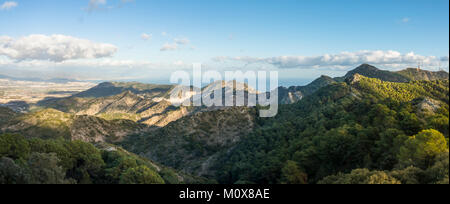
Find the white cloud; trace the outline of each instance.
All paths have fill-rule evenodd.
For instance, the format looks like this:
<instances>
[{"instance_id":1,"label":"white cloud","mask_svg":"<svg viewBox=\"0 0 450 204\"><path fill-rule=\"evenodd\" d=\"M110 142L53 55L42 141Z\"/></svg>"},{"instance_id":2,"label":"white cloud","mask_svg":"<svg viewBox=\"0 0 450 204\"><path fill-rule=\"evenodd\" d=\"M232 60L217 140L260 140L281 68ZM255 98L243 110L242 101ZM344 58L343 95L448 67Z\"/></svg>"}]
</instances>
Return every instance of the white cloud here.
<instances>
[{"instance_id":1,"label":"white cloud","mask_svg":"<svg viewBox=\"0 0 450 204\"><path fill-rule=\"evenodd\" d=\"M141 36L142 39L145 40L150 40L152 38L152 34L149 34L143 33Z\"/></svg>"},{"instance_id":2,"label":"white cloud","mask_svg":"<svg viewBox=\"0 0 450 204\"><path fill-rule=\"evenodd\" d=\"M103 59L80 59L63 61L59 62L51 61L34 60L22 61L16 61L5 59L0 58L0 68L30 68L38 70L52 68L67 70L72 71L77 71L77 69L86 69L94 71L98 69L114 70L137 68L145 70L147 69L156 70L175 68L191 68L189 64L187 64L182 61L176 61L171 63L155 62L147 61L125 60L119 60L107 58Z\"/></svg>"},{"instance_id":3,"label":"white cloud","mask_svg":"<svg viewBox=\"0 0 450 204\"><path fill-rule=\"evenodd\" d=\"M411 19L406 17L401 20L402 23L406 23L410 22Z\"/></svg>"},{"instance_id":4,"label":"white cloud","mask_svg":"<svg viewBox=\"0 0 450 204\"><path fill-rule=\"evenodd\" d=\"M4 2L0 7L0 10L8 10L18 6L18 3L13 1L8 1Z\"/></svg>"},{"instance_id":5,"label":"white cloud","mask_svg":"<svg viewBox=\"0 0 450 204\"><path fill-rule=\"evenodd\" d=\"M126 4L136 2L133 0L127 0L113 1L113 3L108 3L108 0L89 0L89 3L87 7L83 9L89 12L91 12L99 10L107 10L121 8Z\"/></svg>"},{"instance_id":6,"label":"white cloud","mask_svg":"<svg viewBox=\"0 0 450 204\"><path fill-rule=\"evenodd\" d=\"M181 45L185 45L190 43L190 40L186 38L178 38L174 39L175 43Z\"/></svg>"},{"instance_id":7,"label":"white cloud","mask_svg":"<svg viewBox=\"0 0 450 204\"><path fill-rule=\"evenodd\" d=\"M105 5L107 4L107 0L90 0L88 6L87 10L90 11L92 11L98 9L100 6Z\"/></svg>"},{"instance_id":8,"label":"white cloud","mask_svg":"<svg viewBox=\"0 0 450 204\"><path fill-rule=\"evenodd\" d=\"M177 50L185 45L187 45L191 42L190 41L188 38L175 38L173 41L173 43L166 43L161 47L160 51L173 51ZM191 51L192 50L196 48L194 46L190 46Z\"/></svg>"},{"instance_id":9,"label":"white cloud","mask_svg":"<svg viewBox=\"0 0 450 204\"><path fill-rule=\"evenodd\" d=\"M53 35L49 36L45 35L28 35L30 36L21 37L16 39L6 36L0 36L0 56L5 56L16 61L31 60L45 60L59 62L75 59L94 59L98 58L109 57L116 53L118 49L117 47L111 44L101 43L96 43L88 40L62 35Z\"/></svg>"},{"instance_id":10,"label":"white cloud","mask_svg":"<svg viewBox=\"0 0 450 204\"><path fill-rule=\"evenodd\" d=\"M163 36L167 36L168 35L167 32L162 32L161 35Z\"/></svg>"},{"instance_id":11,"label":"white cloud","mask_svg":"<svg viewBox=\"0 0 450 204\"><path fill-rule=\"evenodd\" d=\"M364 51L352 52L344 52L337 54L327 54L319 56L283 56L263 58L241 56L239 57L229 57L223 56L214 58L213 60L221 62L230 61L236 61L249 64L252 63L260 63L269 64L283 69L294 68L306 69L315 68L337 68L346 69L360 64L367 63L377 65L389 66L393 67L417 65L418 61L429 66L437 66L439 59L434 56L424 56L418 55L412 52L405 54L395 51L383 51L379 50L375 51L371 51L363 50Z\"/></svg>"},{"instance_id":12,"label":"white cloud","mask_svg":"<svg viewBox=\"0 0 450 204\"><path fill-rule=\"evenodd\" d=\"M52 78L59 78L60 74L64 73L64 78L74 78L80 80L117 80L128 79L132 80L141 79L148 81L149 79L164 80L164 77L168 77L172 71L184 69L188 70L192 69L192 65L183 63L165 62L156 62L145 60L121 60L109 58L99 59L82 59L59 62L36 60L20 61L16 61L1 57L0 58L0 68L2 74L16 76L27 75L35 77Z\"/></svg>"},{"instance_id":13,"label":"white cloud","mask_svg":"<svg viewBox=\"0 0 450 204\"><path fill-rule=\"evenodd\" d=\"M178 45L175 43L168 43L164 44L161 48L160 51L174 51L178 49Z\"/></svg>"}]
</instances>

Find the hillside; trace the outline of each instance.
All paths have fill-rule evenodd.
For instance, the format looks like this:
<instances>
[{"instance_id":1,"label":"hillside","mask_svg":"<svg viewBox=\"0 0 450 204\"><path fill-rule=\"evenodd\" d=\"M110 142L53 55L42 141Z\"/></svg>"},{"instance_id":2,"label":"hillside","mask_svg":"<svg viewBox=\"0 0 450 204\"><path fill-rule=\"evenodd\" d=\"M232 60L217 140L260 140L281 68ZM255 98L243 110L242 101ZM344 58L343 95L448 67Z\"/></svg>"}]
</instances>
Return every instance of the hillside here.
<instances>
[{"instance_id":1,"label":"hillside","mask_svg":"<svg viewBox=\"0 0 450 204\"><path fill-rule=\"evenodd\" d=\"M145 128L145 126L128 120L113 120L109 121L92 116L80 115L75 115L58 111L53 109L45 109L39 111L7 118L1 116L0 119L5 121L0 124L0 132L9 133L19 133L23 135L37 138L50 139L56 139L60 138L70 140L81 140L81 141L94 143L101 142L114 142L121 141L124 137L137 131L139 131Z\"/></svg>"},{"instance_id":2,"label":"hillside","mask_svg":"<svg viewBox=\"0 0 450 204\"><path fill-rule=\"evenodd\" d=\"M174 107L168 98L170 91L175 87L132 83L104 83L71 97L41 101L30 113L19 113L0 107L0 133L17 133L25 137L20 142L33 147L35 140L46 145L31 148L31 153L47 154L55 150L64 162L59 164L70 179L63 182L90 183L120 183L126 173L134 175L141 171L152 176L148 182L167 183L208 183L217 181L224 184L245 183L269 184L274 183L448 183L449 93L449 82L444 73L409 69L398 72L383 71L369 65L362 65L341 78L320 77L309 85L278 89L281 103L277 117L271 118L258 118L259 107ZM73 161L65 157L72 154L71 149L86 145L80 141L94 144L95 149L86 147L101 166L95 168L100 171L85 178L84 167L68 165ZM225 93L235 93L234 82L217 81L202 89L208 91L221 90ZM23 156L8 153L5 149L8 145L0 146L0 154L13 160L32 161L30 152L25 152ZM243 83L246 98L251 94L259 93ZM9 145L12 136L1 135L9 139L2 141ZM37 155L32 156L53 159L50 155ZM49 146L54 149L44 151L40 149ZM132 156L132 161L125 159L125 155Z\"/></svg>"},{"instance_id":3,"label":"hillside","mask_svg":"<svg viewBox=\"0 0 450 204\"><path fill-rule=\"evenodd\" d=\"M311 83L305 86L293 86L288 88L282 87L279 88L279 102L282 104L290 104L295 103L301 100L305 97L312 94L321 88L337 82L343 82L347 79L350 78L356 74L364 76L370 78L374 78L389 82L399 82L406 83L406 82L423 80L427 81L440 80L449 80L449 74L444 71L434 72L425 70L421 70L410 68L396 72L393 72L385 70L381 70L371 65L364 64L348 72L345 76L341 77L332 78L327 76L322 76L315 80Z\"/></svg>"},{"instance_id":4,"label":"hillside","mask_svg":"<svg viewBox=\"0 0 450 204\"><path fill-rule=\"evenodd\" d=\"M216 81L202 88L202 93L195 93L200 95L203 102L210 98L214 97L214 93L219 90L222 94L222 101L221 105L226 107L226 101L232 101L232 103L235 107L238 98L244 102L243 104L247 106L250 98L251 97L256 100L253 102L256 103L257 95L260 93L252 87L251 88L248 84L235 81ZM242 98L238 93L242 93L244 94Z\"/></svg>"},{"instance_id":5,"label":"hillside","mask_svg":"<svg viewBox=\"0 0 450 204\"><path fill-rule=\"evenodd\" d=\"M74 95L74 97L83 98L94 98L111 96L116 95L128 91L135 94L140 94L145 95L149 97L162 97L176 86L170 85L164 85L146 84L134 82L106 82L99 85L81 93Z\"/></svg>"},{"instance_id":6,"label":"hillside","mask_svg":"<svg viewBox=\"0 0 450 204\"><path fill-rule=\"evenodd\" d=\"M448 182L448 167L439 163L446 160L437 160L441 155L448 160L448 149L446 137L448 141L448 103L449 91L448 80L438 81L418 81L407 83L386 82L360 76L345 83L337 83L323 88L295 104L282 106L277 118L259 120L258 126L252 133L244 137L236 147L220 156L214 165L217 172L216 177L221 183L315 183L331 175L323 183L331 183L354 170L364 168L375 171L387 171L386 176L375 182L389 182L382 179L394 179L400 183L425 183ZM415 140L413 136L433 134L425 145L436 145L440 148L420 157L412 157L413 152L422 150L409 145ZM377 172L363 174L367 179ZM432 175L439 167L443 173ZM423 158L427 159L428 163L423 163ZM426 109L427 104L434 108ZM413 181L406 181L407 176Z\"/></svg>"},{"instance_id":7,"label":"hillside","mask_svg":"<svg viewBox=\"0 0 450 204\"><path fill-rule=\"evenodd\" d=\"M132 121L122 120L113 120L109 121L93 116L82 115L79 116L50 109L46 109L25 114L18 114L7 108L0 108L0 115L0 166L7 165L19 159L34 162L36 157L44 161L53 162L52 166L39 165L43 172L50 167L57 175L46 177L33 178L34 174L28 175L28 166L16 166L16 170L24 173L8 176L10 172L5 172L5 169L0 168L0 183L96 183L100 184L105 183L109 184L120 183L143 183L210 183L215 181L182 173L131 153L120 147L111 144L122 140L130 135L145 130L146 126ZM125 179L126 175L136 173L132 171L142 172L143 176L135 176ZM73 163L76 158L83 162L79 164ZM26 148L18 145L26 144Z\"/></svg>"},{"instance_id":8,"label":"hillside","mask_svg":"<svg viewBox=\"0 0 450 204\"><path fill-rule=\"evenodd\" d=\"M345 75L345 79L346 78L353 76L354 74L358 74L369 78L376 78L384 81L393 82L406 82L410 81L410 78L397 73L384 70L381 70L371 65L365 64L362 65L349 72Z\"/></svg>"},{"instance_id":9,"label":"hillside","mask_svg":"<svg viewBox=\"0 0 450 204\"><path fill-rule=\"evenodd\" d=\"M216 179L221 183L338 183L358 172L367 172L362 176L385 175L387 180L363 180L359 182L390 182L407 183L405 177L408 170L415 170L415 174L408 175L418 183L445 182L445 174L439 174L432 178L430 173L437 169L445 159L424 165L417 159L405 159L409 156L399 156L408 143L408 138L426 131L435 131L438 138L448 138L448 117L449 91L448 80L422 81L413 81L406 83L388 82L355 74L340 83L329 80L331 83L306 96L300 102L280 106L278 117L266 119L255 117L256 109L227 109L214 112L203 112L187 116L160 129L135 135L118 144L133 152L185 172ZM444 146L430 157L432 161L440 155L448 154L448 147L445 142Z\"/></svg>"},{"instance_id":10,"label":"hillside","mask_svg":"<svg viewBox=\"0 0 450 204\"><path fill-rule=\"evenodd\" d=\"M415 68L408 68L404 70L393 72L385 70L381 70L371 65L364 64L350 71L343 77L334 78L338 81L344 81L345 79L357 74L370 78L374 78L389 82L405 82L421 80L425 80L429 81L436 80L449 80L449 75L447 72L443 71L434 72Z\"/></svg>"},{"instance_id":11,"label":"hillside","mask_svg":"<svg viewBox=\"0 0 450 204\"><path fill-rule=\"evenodd\" d=\"M10 120L18 115L19 114L15 112L9 108L5 107L0 107L0 124L3 124Z\"/></svg>"},{"instance_id":12,"label":"hillside","mask_svg":"<svg viewBox=\"0 0 450 204\"><path fill-rule=\"evenodd\" d=\"M202 112L186 117L174 122L163 128L141 133L127 138L124 142L120 143L124 148L143 156L191 174L202 176L213 176L210 167L211 163L217 159L217 154L221 152L226 152L239 142L241 138L251 132L255 126L256 114L255 109L241 108L231 108L222 110Z\"/></svg>"},{"instance_id":13,"label":"hillside","mask_svg":"<svg viewBox=\"0 0 450 204\"><path fill-rule=\"evenodd\" d=\"M150 126L159 127L163 127L174 121L191 114L201 111L210 111L224 109L221 107L178 107L173 105L170 98L170 93L176 87L161 85L151 85L135 83L103 83L86 91L67 98L46 100L38 103L39 107L55 109L64 112L79 115L86 115L99 117L108 120L129 120ZM217 81L203 88L203 92L213 94L215 90L221 91L224 96L235 96L238 90L244 91L244 100L246 105L250 94L256 97L258 92L246 84L233 82ZM191 96L184 100L191 100L193 95L201 93L193 92ZM236 84L243 85L241 90ZM234 97L232 98L233 104L236 104ZM206 98L198 97L204 100ZM225 101L223 99L223 106Z\"/></svg>"},{"instance_id":14,"label":"hillside","mask_svg":"<svg viewBox=\"0 0 450 204\"><path fill-rule=\"evenodd\" d=\"M279 102L282 104L290 104L295 103L303 99L304 97L312 94L321 88L322 88L331 84L336 83L336 82L333 78L326 76L321 76L321 77L315 80L311 83L305 86L293 86L288 88L282 87L278 88L279 94Z\"/></svg>"},{"instance_id":15,"label":"hillside","mask_svg":"<svg viewBox=\"0 0 450 204\"><path fill-rule=\"evenodd\" d=\"M116 119L130 120L151 126L156 126L161 127L186 115L190 112L184 107L175 107L166 99L174 86L156 85L150 85L134 83L103 83L86 91L67 98L59 99L55 99L43 101L37 105L41 107L57 109L63 112L79 115L85 115L96 116L108 120L118 120Z\"/></svg>"},{"instance_id":16,"label":"hillside","mask_svg":"<svg viewBox=\"0 0 450 204\"><path fill-rule=\"evenodd\" d=\"M211 183L212 181L178 172L170 168L165 167L154 162L138 156L116 146L103 143L94 145L80 141L54 140L50 139L44 140L38 138L28 139L20 135L12 134L0 134L0 184L172 184L195 183Z\"/></svg>"},{"instance_id":17,"label":"hillside","mask_svg":"<svg viewBox=\"0 0 450 204\"><path fill-rule=\"evenodd\" d=\"M449 79L449 73L445 72L446 71L433 72L425 70L414 68L407 68L407 69L396 72L401 75L406 77L411 80L432 80Z\"/></svg>"}]
</instances>

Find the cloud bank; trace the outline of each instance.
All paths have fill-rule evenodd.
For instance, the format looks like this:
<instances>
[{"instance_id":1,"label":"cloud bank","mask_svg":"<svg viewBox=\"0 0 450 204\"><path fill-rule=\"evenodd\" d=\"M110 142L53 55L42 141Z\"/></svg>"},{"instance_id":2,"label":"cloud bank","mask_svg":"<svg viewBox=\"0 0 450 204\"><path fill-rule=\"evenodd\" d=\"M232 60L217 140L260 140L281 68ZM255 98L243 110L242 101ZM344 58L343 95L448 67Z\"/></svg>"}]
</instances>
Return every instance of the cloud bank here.
<instances>
[{"instance_id":1,"label":"cloud bank","mask_svg":"<svg viewBox=\"0 0 450 204\"><path fill-rule=\"evenodd\" d=\"M117 52L118 48L112 44L100 43L96 43L88 40L62 35L53 35L49 36L45 35L31 35L15 39L7 36L0 36L0 56L5 56L13 60L19 61L30 60L46 60L55 62L59 62L76 59L94 59L106 57L110 57Z\"/></svg>"},{"instance_id":2,"label":"cloud bank","mask_svg":"<svg viewBox=\"0 0 450 204\"><path fill-rule=\"evenodd\" d=\"M88 6L87 10L90 11L92 11L98 9L100 6L105 5L107 4L107 0L90 0Z\"/></svg>"},{"instance_id":3,"label":"cloud bank","mask_svg":"<svg viewBox=\"0 0 450 204\"><path fill-rule=\"evenodd\" d=\"M440 60L445 61L446 57L440 58L433 56L424 56L418 55L412 52L404 54L396 51L385 51L379 50L375 51L363 50L364 51L352 52L343 52L336 54L326 54L319 56L283 56L262 58L242 56L238 57L232 57L222 56L212 59L219 62L232 61L242 62L247 64L254 63L266 63L282 69L302 68L306 69L313 68L341 68L343 69L365 63L395 67L407 66L412 65L417 65L419 62L428 66L437 66Z\"/></svg>"}]
</instances>

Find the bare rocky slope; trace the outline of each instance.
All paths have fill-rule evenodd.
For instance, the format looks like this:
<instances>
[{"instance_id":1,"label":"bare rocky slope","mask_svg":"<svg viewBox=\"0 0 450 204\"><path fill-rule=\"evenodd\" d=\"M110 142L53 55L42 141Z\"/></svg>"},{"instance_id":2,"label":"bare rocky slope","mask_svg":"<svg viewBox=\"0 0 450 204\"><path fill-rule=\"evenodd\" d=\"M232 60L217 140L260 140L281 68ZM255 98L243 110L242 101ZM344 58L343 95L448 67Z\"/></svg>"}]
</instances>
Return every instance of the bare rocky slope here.
<instances>
[{"instance_id":1,"label":"bare rocky slope","mask_svg":"<svg viewBox=\"0 0 450 204\"><path fill-rule=\"evenodd\" d=\"M67 98L42 101L38 105L42 107L55 109L64 112L79 115L85 115L96 116L108 120L125 119L151 126L162 127L173 121L177 120L189 113L188 109L184 107L174 107L168 100L168 95L175 86L150 85L135 83L102 83L95 87L86 91Z\"/></svg>"}]
</instances>

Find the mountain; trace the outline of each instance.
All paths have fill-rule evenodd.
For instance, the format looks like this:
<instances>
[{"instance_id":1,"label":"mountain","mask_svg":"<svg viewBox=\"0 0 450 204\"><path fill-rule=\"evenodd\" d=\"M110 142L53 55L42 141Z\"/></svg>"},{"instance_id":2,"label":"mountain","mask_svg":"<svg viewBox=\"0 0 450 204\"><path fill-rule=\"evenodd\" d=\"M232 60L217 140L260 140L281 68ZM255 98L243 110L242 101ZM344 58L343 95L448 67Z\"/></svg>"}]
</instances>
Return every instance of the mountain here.
<instances>
[{"instance_id":1,"label":"mountain","mask_svg":"<svg viewBox=\"0 0 450 204\"><path fill-rule=\"evenodd\" d=\"M403 83L411 81L424 80L429 80L449 79L449 75L447 72L443 71L434 72L415 68L408 68L404 70L393 72L379 69L371 65L364 64L349 72L342 78L336 78L337 81L342 81L354 75L354 74L358 74L370 78L375 78L379 79L383 81L394 82L403 82Z\"/></svg>"},{"instance_id":2,"label":"mountain","mask_svg":"<svg viewBox=\"0 0 450 204\"><path fill-rule=\"evenodd\" d=\"M449 79L449 74L444 71L434 72L423 70L418 69L410 68L396 72L393 72L385 70L381 70L371 65L363 64L358 67L348 72L345 76L341 77L332 78L327 76L322 76L311 83L305 86L293 86L288 88L282 87L278 88L279 94L279 102L282 104L290 104L295 103L301 100L305 97L312 94L321 88L337 82L343 82L348 79L352 77L356 74L370 78L375 78L379 79L383 81L392 82L400 82L404 83L412 81L423 80L442 80Z\"/></svg>"},{"instance_id":3,"label":"mountain","mask_svg":"<svg viewBox=\"0 0 450 204\"><path fill-rule=\"evenodd\" d=\"M129 152L120 147L105 143L90 144L78 140L74 141L57 139L26 138L21 135L15 134L0 134L0 183L3 184L184 184L207 183L214 183L214 181L199 177L195 177L162 165Z\"/></svg>"},{"instance_id":4,"label":"mountain","mask_svg":"<svg viewBox=\"0 0 450 204\"><path fill-rule=\"evenodd\" d=\"M196 95L202 95L196 97L199 98L204 102L208 99L213 98L216 91L222 92L222 101L221 106L227 106L226 102L228 101L232 102L232 106L236 106L236 104L239 100L243 100L243 105L247 106L250 98L254 99L253 103L256 103L259 93L257 90L245 83L234 81L216 81L206 86L201 89L202 92L197 91ZM221 107L210 107L209 110L216 110L217 108L221 109ZM243 93L243 97L241 98L242 95L238 95Z\"/></svg>"},{"instance_id":5,"label":"mountain","mask_svg":"<svg viewBox=\"0 0 450 204\"><path fill-rule=\"evenodd\" d=\"M240 82L234 81L215 81L208 85L203 88L202 89L203 92L212 92L215 90L219 90L223 89L226 91L223 93L228 93L234 91L244 91L253 94L258 94L258 91L248 85L248 84Z\"/></svg>"},{"instance_id":6,"label":"mountain","mask_svg":"<svg viewBox=\"0 0 450 204\"><path fill-rule=\"evenodd\" d=\"M213 176L214 174L211 165L213 161L217 160L217 155L230 150L246 135L252 131L255 125L257 114L253 108L239 107L220 110L201 112L185 117L170 124L160 129L145 132L129 137L119 144L125 148L133 152L172 167L194 175L203 176Z\"/></svg>"},{"instance_id":7,"label":"mountain","mask_svg":"<svg viewBox=\"0 0 450 204\"><path fill-rule=\"evenodd\" d=\"M117 183L124 182L133 183L129 176L141 171L153 175L148 181L159 183L208 183L216 181L223 184L332 183L448 183L448 154L449 82L443 73L408 70L397 72L383 71L369 65L362 65L341 78L321 77L306 86L279 88L280 99L284 104L279 107L278 115L273 118L258 118L259 107L175 107L169 97L170 92L178 87L130 83L103 83L91 89L67 98L44 100L28 113L16 113L0 107L0 133L8 133L0 136L0 141L9 145L0 145L0 156L27 161L28 157L21 157L17 151L5 151L1 148L10 147L10 143L20 145L24 143L10 139L9 132L24 135L33 152L44 153L56 151L63 161L60 165L67 169L68 178L75 179L78 184L87 181L95 183ZM209 93L219 89L225 93L236 93L235 82L218 81L202 88ZM79 166L68 165L80 160L71 158L84 155L95 155L84 161L92 164L104 162L104 166L86 171L82 161ZM243 83L241 89L247 96L259 93ZM181 100L189 99L201 89L193 88L192 92ZM92 143L96 149L89 150L88 143ZM64 141L64 146L54 145ZM36 155L48 157L52 155Z\"/></svg>"},{"instance_id":8,"label":"mountain","mask_svg":"<svg viewBox=\"0 0 450 204\"><path fill-rule=\"evenodd\" d=\"M104 119L111 120L119 119L130 120L151 126L164 126L171 122L179 119L189 113L189 109L185 107L176 107L171 104L169 100L170 91L176 86L166 85L158 85L134 83L102 83L97 86L68 98L46 100L38 103L38 106L55 109L64 112L80 115L85 115L96 116Z\"/></svg>"},{"instance_id":9,"label":"mountain","mask_svg":"<svg viewBox=\"0 0 450 204\"><path fill-rule=\"evenodd\" d=\"M393 82L409 82L410 78L397 73L384 70L381 70L371 65L367 64L364 64L360 66L349 72L345 75L345 79L346 78L353 76L354 74L358 74L369 78L376 78L384 81Z\"/></svg>"},{"instance_id":10,"label":"mountain","mask_svg":"<svg viewBox=\"0 0 450 204\"><path fill-rule=\"evenodd\" d=\"M397 166L402 170L403 161L397 157L408 136L416 135L431 127L442 133L442 137L448 138L448 117L449 91L448 80L426 81L414 81L405 83L389 82L354 74L344 82L336 82L328 77L322 77L308 87L321 87L295 103L281 106L278 116L266 119L257 117L258 108L231 108L188 115L157 130L144 131L129 137L117 144L132 152L184 172L199 176L217 179L220 183L315 183L327 178L324 182L329 182L336 177L327 177L341 172L347 173L362 167L391 171ZM404 176L402 171L387 174L402 183ZM409 163L404 166L413 165L420 171L431 171L424 166ZM444 176L440 174L435 179L426 178L427 182L438 182ZM297 172L299 177L290 177L289 172ZM419 177L423 173L418 173L410 176Z\"/></svg>"},{"instance_id":11,"label":"mountain","mask_svg":"<svg viewBox=\"0 0 450 204\"><path fill-rule=\"evenodd\" d=\"M432 80L449 79L449 73L448 73L444 71L433 72L425 70L414 68L407 68L407 69L396 72L397 73L408 78L409 79L414 81L415 80Z\"/></svg>"},{"instance_id":12,"label":"mountain","mask_svg":"<svg viewBox=\"0 0 450 204\"><path fill-rule=\"evenodd\" d=\"M335 83L320 89L313 94L294 104L281 106L277 117L258 120L257 125L252 133L245 136L229 151L219 155L212 165L217 173L215 178L221 183L316 183L325 178L321 183L343 183L342 178L347 178L349 172L374 172L361 175L357 174L352 176L362 179L361 183L383 183L393 181L400 183L448 183L448 166L448 148L447 143L448 133L449 87L448 80L428 81L416 81L405 83L387 82L354 74L354 79L341 83ZM427 146L436 148L429 156L428 160L423 157L411 157L414 151L420 152ZM373 174L380 175L379 180L368 180ZM416 141L416 137L423 137L429 135L423 142ZM421 143L420 147L412 144ZM443 173L434 174L435 170ZM382 172L376 174L377 170Z\"/></svg>"},{"instance_id":13,"label":"mountain","mask_svg":"<svg viewBox=\"0 0 450 204\"><path fill-rule=\"evenodd\" d=\"M116 95L128 91L134 94L141 95L148 97L163 97L175 87L174 85L166 85L144 84L136 82L104 82L88 90L75 95L73 97L82 98L91 98L106 97Z\"/></svg>"},{"instance_id":14,"label":"mountain","mask_svg":"<svg viewBox=\"0 0 450 204\"><path fill-rule=\"evenodd\" d=\"M315 80L311 83L305 86L293 86L288 88L282 87L281 86L278 90L279 94L279 102L282 104L290 104L295 103L301 100L306 96L310 95L318 90L323 87L324 87L337 82L333 78L326 76L321 76L321 77Z\"/></svg>"},{"instance_id":15,"label":"mountain","mask_svg":"<svg viewBox=\"0 0 450 204\"><path fill-rule=\"evenodd\" d=\"M80 82L79 80L62 78L51 78L47 79L30 77L14 77L0 74L0 79L6 79L16 81L23 81L38 82L42 82L57 83L61 83L76 82Z\"/></svg>"},{"instance_id":16,"label":"mountain","mask_svg":"<svg viewBox=\"0 0 450 204\"><path fill-rule=\"evenodd\" d=\"M37 104L41 107L55 109L64 112L79 115L85 115L96 116L108 120L113 120L118 119L129 120L151 126L158 127L162 127L185 116L201 111L210 111L223 109L227 107L198 107L174 106L169 95L176 87L171 85L158 85L134 83L124 83L110 82L102 83L88 90L67 98L45 100ZM252 94L256 97L258 93L256 90L243 83L218 81L207 86L202 89L205 93L214 93L215 89L221 91L224 97L228 94L233 97L234 105L236 102L234 97L239 90L244 91L245 105L249 95ZM194 88L190 95L181 101L190 100L197 94L202 94ZM204 101L206 96L200 96Z\"/></svg>"}]
</instances>

